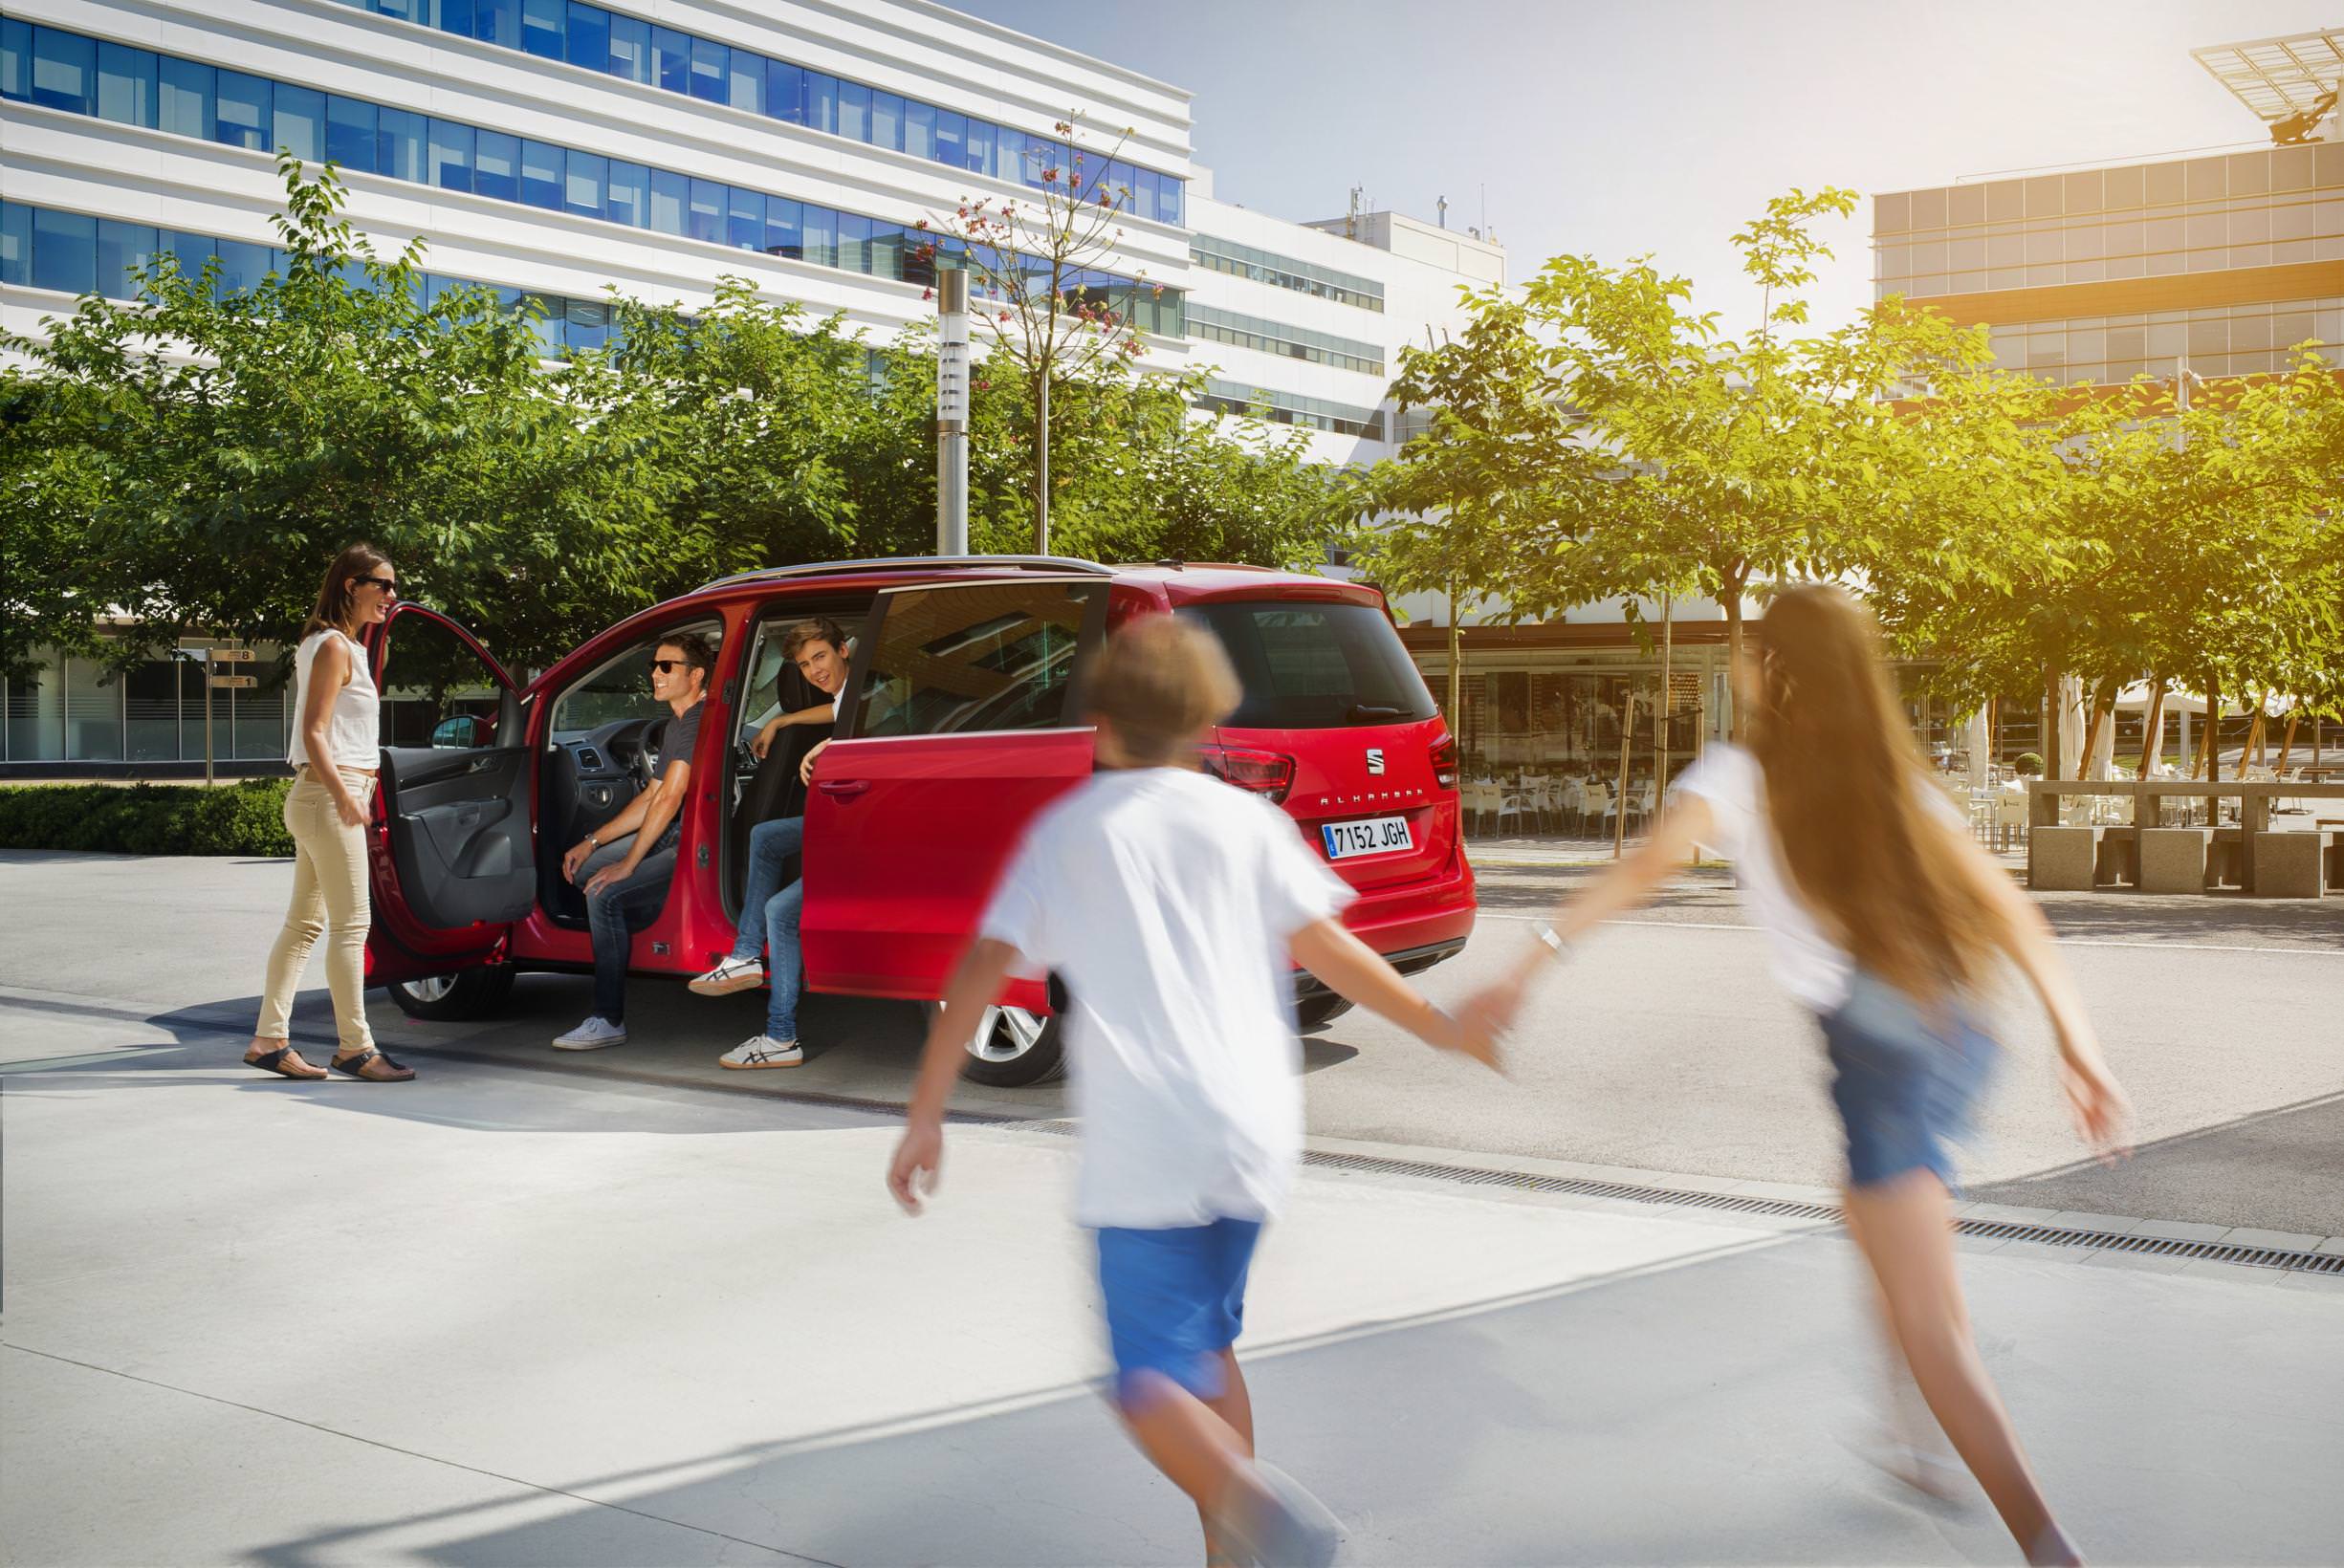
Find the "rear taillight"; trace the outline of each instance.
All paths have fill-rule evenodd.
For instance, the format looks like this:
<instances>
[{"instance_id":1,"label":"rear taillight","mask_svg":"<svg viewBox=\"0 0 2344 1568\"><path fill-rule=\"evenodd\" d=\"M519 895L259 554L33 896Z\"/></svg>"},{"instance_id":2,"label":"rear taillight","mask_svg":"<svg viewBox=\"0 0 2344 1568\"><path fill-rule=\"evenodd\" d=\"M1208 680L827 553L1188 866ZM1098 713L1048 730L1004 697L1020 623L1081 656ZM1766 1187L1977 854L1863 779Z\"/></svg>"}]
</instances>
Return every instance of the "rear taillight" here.
<instances>
[{"instance_id":1,"label":"rear taillight","mask_svg":"<svg viewBox=\"0 0 2344 1568\"><path fill-rule=\"evenodd\" d=\"M1445 790L1456 790L1458 779L1458 751L1455 739L1444 737L1431 748L1430 760L1438 787Z\"/></svg>"},{"instance_id":2,"label":"rear taillight","mask_svg":"<svg viewBox=\"0 0 2344 1568\"><path fill-rule=\"evenodd\" d=\"M1273 801L1282 803L1293 784L1295 763L1291 756L1263 750L1208 745L1200 748L1200 761L1207 772L1239 788L1263 795Z\"/></svg>"}]
</instances>

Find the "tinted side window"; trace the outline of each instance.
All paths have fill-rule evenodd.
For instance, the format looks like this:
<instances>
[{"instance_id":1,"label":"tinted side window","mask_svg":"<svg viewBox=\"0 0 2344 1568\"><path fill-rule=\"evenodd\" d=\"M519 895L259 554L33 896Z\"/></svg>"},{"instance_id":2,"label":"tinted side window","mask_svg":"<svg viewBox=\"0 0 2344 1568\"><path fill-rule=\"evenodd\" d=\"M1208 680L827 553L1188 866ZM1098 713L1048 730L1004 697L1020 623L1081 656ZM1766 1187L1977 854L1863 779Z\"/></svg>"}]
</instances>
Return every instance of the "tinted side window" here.
<instances>
[{"instance_id":1,"label":"tinted side window","mask_svg":"<svg viewBox=\"0 0 2344 1568\"><path fill-rule=\"evenodd\" d=\"M721 622L712 621L667 628L624 648L561 691L551 715L551 740L563 745L580 740L606 724L624 719L665 719L670 711L651 695L649 665L660 641L692 630L715 643L721 632Z\"/></svg>"},{"instance_id":2,"label":"tinted side window","mask_svg":"<svg viewBox=\"0 0 2344 1568\"><path fill-rule=\"evenodd\" d=\"M860 737L1051 729L1080 722L1065 706L1085 617L1104 583L1012 582L958 585L902 591L887 597L853 732Z\"/></svg>"},{"instance_id":3,"label":"tinted side window","mask_svg":"<svg viewBox=\"0 0 2344 1568\"><path fill-rule=\"evenodd\" d=\"M1241 704L1226 723L1234 728L1300 729L1409 722L1431 718L1436 709L1423 681L1387 618L1374 606L1355 603L1266 600L1207 603L1180 611L1215 631L1231 658L1244 689Z\"/></svg>"}]
</instances>

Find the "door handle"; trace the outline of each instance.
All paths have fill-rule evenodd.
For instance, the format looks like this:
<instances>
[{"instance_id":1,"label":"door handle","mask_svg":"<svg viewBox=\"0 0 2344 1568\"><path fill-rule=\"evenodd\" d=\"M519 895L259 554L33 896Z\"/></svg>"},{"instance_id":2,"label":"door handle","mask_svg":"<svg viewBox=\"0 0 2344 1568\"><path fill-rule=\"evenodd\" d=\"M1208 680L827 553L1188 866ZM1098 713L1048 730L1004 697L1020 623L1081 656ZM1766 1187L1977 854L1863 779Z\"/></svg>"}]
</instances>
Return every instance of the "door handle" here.
<instances>
[{"instance_id":1,"label":"door handle","mask_svg":"<svg viewBox=\"0 0 2344 1568\"><path fill-rule=\"evenodd\" d=\"M833 780L820 782L817 787L825 794L835 797L847 798L865 793L869 787L868 782L862 780Z\"/></svg>"}]
</instances>

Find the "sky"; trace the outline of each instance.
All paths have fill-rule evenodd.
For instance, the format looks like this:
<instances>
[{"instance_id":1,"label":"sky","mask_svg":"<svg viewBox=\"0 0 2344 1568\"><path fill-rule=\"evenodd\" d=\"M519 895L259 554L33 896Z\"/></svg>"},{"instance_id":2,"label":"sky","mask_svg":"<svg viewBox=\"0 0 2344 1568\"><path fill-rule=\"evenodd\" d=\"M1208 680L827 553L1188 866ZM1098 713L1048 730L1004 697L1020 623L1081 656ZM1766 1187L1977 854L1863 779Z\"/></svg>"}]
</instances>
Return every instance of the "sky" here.
<instances>
[{"instance_id":1,"label":"sky","mask_svg":"<svg viewBox=\"0 0 2344 1568\"><path fill-rule=\"evenodd\" d=\"M2344 0L950 0L956 8L1168 81L1194 94L1194 156L1214 170L1216 197L1296 221L1341 216L1355 184L1371 206L1432 221L1445 193L1451 228L1488 225L1510 251L1509 278L1521 281L1553 254L1587 253L1610 263L1644 253L1693 281L1697 306L1719 311L1728 331L1746 325L1759 307L1729 237L1775 193L1840 185L1869 194L1954 182L1965 176L2267 143L2262 124L2189 55L2189 49L2344 25ZM1819 229L1835 250L1812 294L1816 326L1841 323L1870 299L1869 207Z\"/></svg>"}]
</instances>

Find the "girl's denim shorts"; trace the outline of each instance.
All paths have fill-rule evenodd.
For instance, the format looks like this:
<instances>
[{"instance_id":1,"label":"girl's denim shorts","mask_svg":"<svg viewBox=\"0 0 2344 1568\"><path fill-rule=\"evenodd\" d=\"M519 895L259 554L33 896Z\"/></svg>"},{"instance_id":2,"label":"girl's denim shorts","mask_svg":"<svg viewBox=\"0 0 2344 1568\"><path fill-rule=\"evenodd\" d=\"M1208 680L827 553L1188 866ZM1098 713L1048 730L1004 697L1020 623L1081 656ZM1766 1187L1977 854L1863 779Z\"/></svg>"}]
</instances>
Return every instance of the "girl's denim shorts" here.
<instances>
[{"instance_id":1,"label":"girl's denim shorts","mask_svg":"<svg viewBox=\"0 0 2344 1568\"><path fill-rule=\"evenodd\" d=\"M1976 1103L2000 1053L1963 1004L1927 1011L1902 991L1859 969L1844 1005L1820 1019L1833 1074L1832 1096L1845 1131L1851 1180L1858 1187L1882 1183L1916 1169L1931 1169L1951 1189L1958 1189L1950 1145L1969 1134Z\"/></svg>"}]
</instances>

